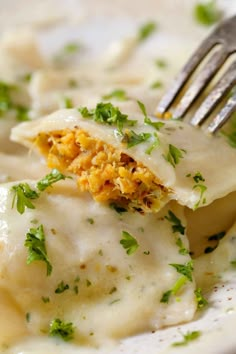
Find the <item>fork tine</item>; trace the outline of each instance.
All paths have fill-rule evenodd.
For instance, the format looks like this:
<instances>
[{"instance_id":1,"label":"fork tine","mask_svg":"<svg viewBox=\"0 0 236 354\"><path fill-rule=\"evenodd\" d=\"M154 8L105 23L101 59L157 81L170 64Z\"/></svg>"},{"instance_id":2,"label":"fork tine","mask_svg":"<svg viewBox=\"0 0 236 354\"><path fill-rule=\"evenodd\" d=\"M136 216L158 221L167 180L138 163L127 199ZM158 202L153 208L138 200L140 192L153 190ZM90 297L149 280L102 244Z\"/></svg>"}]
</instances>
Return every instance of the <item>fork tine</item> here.
<instances>
[{"instance_id":1,"label":"fork tine","mask_svg":"<svg viewBox=\"0 0 236 354\"><path fill-rule=\"evenodd\" d=\"M202 124L209 115L221 100L232 88L236 83L236 61L234 61L229 68L222 77L211 92L203 102L200 107L197 111L194 116L190 121L191 124L195 126Z\"/></svg>"},{"instance_id":2,"label":"fork tine","mask_svg":"<svg viewBox=\"0 0 236 354\"><path fill-rule=\"evenodd\" d=\"M180 102L174 112L174 117L182 117L187 111L191 106L196 99L213 77L223 64L228 57L228 53L223 50L219 50L212 55L202 70L198 75L194 82L189 88L182 98Z\"/></svg>"},{"instance_id":3,"label":"fork tine","mask_svg":"<svg viewBox=\"0 0 236 354\"><path fill-rule=\"evenodd\" d=\"M205 39L200 46L191 57L190 59L182 69L178 76L174 82L173 85L167 93L161 100L157 108L156 115L162 115L167 112L173 102L179 93L180 91L199 64L208 53L217 43L213 42L210 37Z\"/></svg>"},{"instance_id":4,"label":"fork tine","mask_svg":"<svg viewBox=\"0 0 236 354\"><path fill-rule=\"evenodd\" d=\"M207 130L208 132L212 134L218 131L236 110L236 94L235 94L228 100L226 104L221 110L208 127Z\"/></svg>"}]
</instances>

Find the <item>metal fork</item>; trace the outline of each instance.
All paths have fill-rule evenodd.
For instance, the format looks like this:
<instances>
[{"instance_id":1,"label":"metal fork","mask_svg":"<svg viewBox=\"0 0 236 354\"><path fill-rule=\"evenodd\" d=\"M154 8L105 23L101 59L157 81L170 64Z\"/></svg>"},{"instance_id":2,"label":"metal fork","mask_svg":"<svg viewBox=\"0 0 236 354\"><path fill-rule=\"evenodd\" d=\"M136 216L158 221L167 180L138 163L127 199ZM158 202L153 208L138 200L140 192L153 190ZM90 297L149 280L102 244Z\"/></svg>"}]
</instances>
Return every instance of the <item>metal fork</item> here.
<instances>
[{"instance_id":1,"label":"metal fork","mask_svg":"<svg viewBox=\"0 0 236 354\"><path fill-rule=\"evenodd\" d=\"M207 37L193 54L183 68L177 77L169 91L163 97L158 105L156 114L161 117L170 110L171 106L197 67L211 50L219 44L220 48L212 54L196 78L196 80L191 84L173 112L173 117L177 118L182 117L192 106L195 101L220 69L231 54L236 52L236 15L224 21ZM216 84L200 106L190 121L193 126L199 126L205 121L221 101L232 89L236 82L236 61L233 62ZM208 132L213 133L220 129L224 123L228 120L233 112L236 111L236 93L226 101L225 105L207 127Z\"/></svg>"}]
</instances>

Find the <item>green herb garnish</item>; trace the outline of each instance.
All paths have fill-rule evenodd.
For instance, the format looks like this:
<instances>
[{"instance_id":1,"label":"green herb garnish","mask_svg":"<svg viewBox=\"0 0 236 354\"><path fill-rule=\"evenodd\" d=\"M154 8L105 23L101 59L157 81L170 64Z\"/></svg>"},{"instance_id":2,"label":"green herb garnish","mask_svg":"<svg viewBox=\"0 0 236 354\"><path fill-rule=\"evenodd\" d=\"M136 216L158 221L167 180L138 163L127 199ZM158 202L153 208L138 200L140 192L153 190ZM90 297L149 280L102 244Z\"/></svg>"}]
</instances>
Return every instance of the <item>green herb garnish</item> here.
<instances>
[{"instance_id":1,"label":"green herb garnish","mask_svg":"<svg viewBox=\"0 0 236 354\"><path fill-rule=\"evenodd\" d=\"M72 99L68 97L64 97L63 102L64 108L68 109L73 108L73 104Z\"/></svg>"},{"instance_id":2,"label":"green herb garnish","mask_svg":"<svg viewBox=\"0 0 236 354\"><path fill-rule=\"evenodd\" d=\"M125 124L131 126L135 125L138 122L135 120L130 120L128 119L128 115L121 113L121 112L118 107L113 106L112 103L108 102L108 103L101 102L97 104L95 109L90 110L86 107L81 107L78 109L82 116L85 118L93 119L96 122L103 124L114 125L118 127L119 131L121 131L124 125Z\"/></svg>"},{"instance_id":3,"label":"green herb garnish","mask_svg":"<svg viewBox=\"0 0 236 354\"><path fill-rule=\"evenodd\" d=\"M184 156L183 157L183 153L186 153L186 151L182 149L180 149L175 146L171 144L169 144L169 149L167 155L163 157L168 161L175 169L175 167L180 161Z\"/></svg>"},{"instance_id":4,"label":"green herb garnish","mask_svg":"<svg viewBox=\"0 0 236 354\"><path fill-rule=\"evenodd\" d=\"M47 269L47 276L51 275L52 270L52 266L48 259L46 247L45 242L45 236L44 231L42 223L38 228L30 228L29 232L26 235L26 239L24 244L28 249L27 264L30 264L35 261L42 261L46 263Z\"/></svg>"},{"instance_id":5,"label":"green herb garnish","mask_svg":"<svg viewBox=\"0 0 236 354\"><path fill-rule=\"evenodd\" d=\"M204 194L207 189L207 187L205 185L201 184L197 184L193 186L193 189L198 189L200 190L200 194L199 199L195 204L194 206L194 210L198 208L200 204L205 204L206 202L206 198L205 200Z\"/></svg>"},{"instance_id":6,"label":"green herb garnish","mask_svg":"<svg viewBox=\"0 0 236 354\"><path fill-rule=\"evenodd\" d=\"M185 231L185 227L182 224L181 220L170 210L168 212L168 216L165 216L165 220L166 218L172 225L172 229L173 233L177 232L183 235L184 235Z\"/></svg>"},{"instance_id":7,"label":"green herb garnish","mask_svg":"<svg viewBox=\"0 0 236 354\"><path fill-rule=\"evenodd\" d=\"M197 339L201 334L201 332L199 331L191 331L193 332L188 332L185 334L183 334L183 340L179 342L176 342L172 343L172 346L183 346L189 344L189 342L190 342Z\"/></svg>"},{"instance_id":8,"label":"green herb garnish","mask_svg":"<svg viewBox=\"0 0 236 354\"><path fill-rule=\"evenodd\" d=\"M114 90L107 94L102 96L102 99L105 100L115 99L121 101L129 100L128 99L128 97L126 92L124 91L126 90L121 89L117 89L115 90Z\"/></svg>"},{"instance_id":9,"label":"green herb garnish","mask_svg":"<svg viewBox=\"0 0 236 354\"><path fill-rule=\"evenodd\" d=\"M185 255L189 254L189 250L185 247L181 238L179 238L176 240L176 244L179 248L179 254L184 255Z\"/></svg>"},{"instance_id":10,"label":"green herb garnish","mask_svg":"<svg viewBox=\"0 0 236 354\"><path fill-rule=\"evenodd\" d=\"M194 8L194 17L197 22L202 25L206 26L210 26L221 20L223 16L223 12L218 8L215 0L214 0L209 1L204 3L202 2L197 3Z\"/></svg>"},{"instance_id":11,"label":"green herb garnish","mask_svg":"<svg viewBox=\"0 0 236 354\"><path fill-rule=\"evenodd\" d=\"M155 22L151 21L146 23L139 28L137 36L138 40L139 41L141 42L145 40L149 37L155 32L157 28L157 24Z\"/></svg>"},{"instance_id":12,"label":"green herb garnish","mask_svg":"<svg viewBox=\"0 0 236 354\"><path fill-rule=\"evenodd\" d=\"M154 132L153 137L153 142L145 151L146 154L150 155L154 149L160 146L160 140L156 132L155 134Z\"/></svg>"},{"instance_id":13,"label":"green herb garnish","mask_svg":"<svg viewBox=\"0 0 236 354\"><path fill-rule=\"evenodd\" d=\"M58 285L56 289L55 288L55 292L56 294L60 294L69 289L69 285L64 283L64 281L61 281Z\"/></svg>"},{"instance_id":14,"label":"green herb garnish","mask_svg":"<svg viewBox=\"0 0 236 354\"><path fill-rule=\"evenodd\" d=\"M16 207L18 212L21 214L25 213L24 212L26 207L30 209L35 209L35 207L31 201L31 200L39 198L39 194L34 190L30 187L28 183L21 183L17 185L14 185L11 189L14 193L13 199L12 202L12 208L14 208L16 202Z\"/></svg>"},{"instance_id":15,"label":"green herb garnish","mask_svg":"<svg viewBox=\"0 0 236 354\"><path fill-rule=\"evenodd\" d=\"M69 341L69 340L73 339L74 333L74 329L75 329L72 323L70 322L67 323L63 321L58 318L55 318L50 324L50 328L49 332L50 336L58 336L65 341Z\"/></svg>"},{"instance_id":16,"label":"green herb garnish","mask_svg":"<svg viewBox=\"0 0 236 354\"><path fill-rule=\"evenodd\" d=\"M138 242L137 241L131 234L126 231L122 231L122 240L121 238L120 243L126 251L127 254L130 255L134 253L135 253L139 246Z\"/></svg>"},{"instance_id":17,"label":"green herb garnish","mask_svg":"<svg viewBox=\"0 0 236 354\"><path fill-rule=\"evenodd\" d=\"M176 295L178 291L182 288L187 281L188 280L186 276L183 275L176 281L171 289L163 293L162 297L160 301L160 302L164 303L168 303L171 295Z\"/></svg>"},{"instance_id":18,"label":"green herb garnish","mask_svg":"<svg viewBox=\"0 0 236 354\"><path fill-rule=\"evenodd\" d=\"M151 138L152 134L150 133L140 133L138 134L133 131L134 130L129 130L124 133L122 139L122 143L125 143L127 146L127 148L130 148L134 146L142 143L147 141Z\"/></svg>"},{"instance_id":19,"label":"green herb garnish","mask_svg":"<svg viewBox=\"0 0 236 354\"><path fill-rule=\"evenodd\" d=\"M208 304L208 302L204 297L202 294L202 290L201 288L197 288L194 292L196 297L197 305L198 309L202 309L204 307Z\"/></svg>"},{"instance_id":20,"label":"green herb garnish","mask_svg":"<svg viewBox=\"0 0 236 354\"><path fill-rule=\"evenodd\" d=\"M167 62L166 60L161 58L157 58L155 61L155 65L159 68L163 69L167 67Z\"/></svg>"},{"instance_id":21,"label":"green herb garnish","mask_svg":"<svg viewBox=\"0 0 236 354\"><path fill-rule=\"evenodd\" d=\"M157 81L152 82L150 86L151 89L159 89L163 87L163 83L159 80L155 80Z\"/></svg>"},{"instance_id":22,"label":"green herb garnish","mask_svg":"<svg viewBox=\"0 0 236 354\"><path fill-rule=\"evenodd\" d=\"M65 180L67 178L71 178L70 176L66 176L59 171L55 167L51 172L44 177L37 183L37 189L38 187L39 191L43 191L49 187L53 186L51 185L61 180Z\"/></svg>"},{"instance_id":23,"label":"green herb garnish","mask_svg":"<svg viewBox=\"0 0 236 354\"><path fill-rule=\"evenodd\" d=\"M196 172L196 173L193 177L193 178L196 183L202 182L206 181L205 180L201 173L200 172Z\"/></svg>"},{"instance_id":24,"label":"green herb garnish","mask_svg":"<svg viewBox=\"0 0 236 354\"><path fill-rule=\"evenodd\" d=\"M42 296L41 298L44 303L49 303L50 302L50 298L48 297L46 297Z\"/></svg>"},{"instance_id":25,"label":"green herb garnish","mask_svg":"<svg viewBox=\"0 0 236 354\"><path fill-rule=\"evenodd\" d=\"M162 122L156 122L150 121L152 120L148 117L145 105L140 101L137 101L138 104L140 109L142 112L144 116L144 122L146 125L150 125L151 126L157 130L158 130L166 124Z\"/></svg>"},{"instance_id":26,"label":"green herb garnish","mask_svg":"<svg viewBox=\"0 0 236 354\"><path fill-rule=\"evenodd\" d=\"M175 268L177 272L183 275L190 281L192 281L193 264L193 263L194 262L190 261L185 264L168 264L171 266Z\"/></svg>"}]
</instances>

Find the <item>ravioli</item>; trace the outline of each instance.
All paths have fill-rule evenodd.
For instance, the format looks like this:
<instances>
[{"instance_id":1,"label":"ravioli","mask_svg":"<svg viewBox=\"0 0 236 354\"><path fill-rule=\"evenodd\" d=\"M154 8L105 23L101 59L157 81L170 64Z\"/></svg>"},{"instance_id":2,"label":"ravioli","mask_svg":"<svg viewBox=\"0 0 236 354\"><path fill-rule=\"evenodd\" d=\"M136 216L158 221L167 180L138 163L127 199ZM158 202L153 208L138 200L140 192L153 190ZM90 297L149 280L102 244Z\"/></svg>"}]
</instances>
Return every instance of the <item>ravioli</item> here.
<instances>
[{"instance_id":1,"label":"ravioli","mask_svg":"<svg viewBox=\"0 0 236 354\"><path fill-rule=\"evenodd\" d=\"M184 233L173 232L173 225L169 219L170 212L174 214L184 227L184 217L182 208L173 202L157 215L149 215L143 216L138 213L125 212L120 214L109 206L102 206L92 200L88 194L81 194L69 183L64 182L43 193L34 202L35 209L27 209L21 216L12 205L13 193L11 189L16 183L2 184L0 188L0 247L0 294L9 293L13 301L17 302L19 310L24 315L28 314L27 331L32 335L48 335L50 323L55 318L74 323L75 329L74 341L79 345L100 344L106 339L115 339L143 331L156 329L161 327L191 320L196 310L195 289L194 279L191 281L170 264L184 265L191 261L188 253L181 253L177 239L181 240L182 247L188 250L188 242ZM25 244L26 235L30 229L39 227L42 224L44 229L47 254L52 267L52 274L47 276L45 261L36 260L30 264L26 263L28 250ZM121 242L123 232L128 233L137 240L138 248L131 254L127 253ZM181 278L178 290L170 296L169 301L161 302L164 293L172 289ZM31 188L35 189L35 181L21 181L29 183ZM12 319L3 317L6 324ZM55 290L59 287L63 288L61 292ZM19 325L19 332L23 331Z\"/></svg>"},{"instance_id":2,"label":"ravioli","mask_svg":"<svg viewBox=\"0 0 236 354\"><path fill-rule=\"evenodd\" d=\"M207 136L201 130L180 121L165 121L164 126L157 131L153 125L157 120L144 124L144 116L136 114L129 115L127 119L138 122L132 127L124 126L121 133L117 127L110 124L102 124L82 116L76 108L68 110L60 110L36 121L23 123L13 128L11 137L13 141L18 142L31 148L38 148L45 157L50 167L55 167L78 176L78 185L81 190L88 190L97 201L114 200L132 209L142 212L156 212L164 206L168 201L173 199L193 209L210 204L214 200L228 194L236 189L236 152L219 136ZM137 141L129 146L129 139L133 138ZM219 166L219 156L223 157Z\"/></svg>"}]
</instances>

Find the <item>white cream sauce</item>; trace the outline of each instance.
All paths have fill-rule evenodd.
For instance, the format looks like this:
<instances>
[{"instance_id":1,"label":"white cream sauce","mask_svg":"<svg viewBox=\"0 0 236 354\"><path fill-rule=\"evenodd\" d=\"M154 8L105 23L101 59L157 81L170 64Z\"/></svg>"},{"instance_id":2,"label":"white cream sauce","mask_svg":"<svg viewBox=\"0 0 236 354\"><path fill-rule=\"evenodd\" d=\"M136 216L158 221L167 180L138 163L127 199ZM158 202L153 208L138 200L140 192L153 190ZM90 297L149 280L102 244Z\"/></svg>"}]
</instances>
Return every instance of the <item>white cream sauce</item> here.
<instances>
[{"instance_id":1,"label":"white cream sauce","mask_svg":"<svg viewBox=\"0 0 236 354\"><path fill-rule=\"evenodd\" d=\"M72 181L62 182L40 196L35 202L36 209L29 209L21 216L12 206L12 186L20 181L26 181L32 186L49 171L42 160L9 139L11 128L19 123L11 111L0 119L0 338L1 352L8 354L20 354L67 353L91 354L122 353L122 347L116 349L117 339L188 321L196 327L194 288L201 286L210 303L209 308L203 315L220 305L214 299L214 287L220 280L224 285L233 278L230 262L235 260L235 168L236 153L220 139L210 142L202 133L187 126L170 135L160 132L164 145L171 142L191 152L175 170L160 158L163 151L157 152L158 160L148 159L139 146L134 151L134 155L138 155L171 187L175 186L175 198L182 204L192 208L199 196L192 189L192 183L185 175L200 170L206 179L208 189L206 195L208 205L193 212L172 201L156 215L143 216L125 213L121 216L109 208L97 204L87 195L80 195ZM21 86L16 99L30 107L30 115L36 122L23 124L14 130L14 139L21 142L34 133L33 125L40 130L43 123L37 118L63 107L63 99L68 96L75 106L84 105L93 108L102 96L117 88L122 88L128 93L129 101L111 101L123 111L142 119L136 100L144 101L149 115L154 112L158 98L187 55L179 49L175 37L170 43L163 36L163 44L159 43L167 54L169 66L163 71L152 65L157 52L153 45L151 59L147 57L145 51L127 36L124 42L108 43L105 60L89 61L71 69L59 70L44 58L37 46L32 31L18 29L14 32L8 33L0 44L0 79ZM179 275L168 263L183 263L189 260L189 256L180 255L170 224L164 217L172 209L187 227L187 236L182 236L184 244L188 249L188 241L196 257L194 261L194 281L186 283L178 297L172 297L168 305L160 303L161 294L173 286ZM53 265L52 276L46 277L45 265L42 261L26 265L27 250L24 246L25 235L30 227L35 227L31 220L37 220L45 226L48 253ZM75 339L68 343L48 336L49 321L60 316L76 325ZM136 253L128 257L119 242L122 230L127 230L136 237L140 246ZM163 344L162 333L175 333L172 341L176 341L176 331L174 327L147 336L157 342L150 349L149 354L169 352ZM229 230L214 252L200 256L209 244L207 237L223 230ZM67 111L53 114L53 126L57 127L64 120L69 125L81 118L72 110L70 123ZM109 139L109 129L84 124L100 137L110 140L114 144L113 133ZM148 346L142 348L142 336L131 338L132 348L128 352L143 353ZM163 26L168 31L175 16L170 10L174 7L163 0L165 10L160 16L165 24L166 12L170 11L169 23ZM55 288L62 279L71 287L62 294L55 294ZM161 90L151 90L150 86L155 79L161 79L163 86ZM78 274L80 279L78 296L73 292L74 282ZM22 83L21 77L32 72L31 83ZM183 26L185 35L192 22L187 16ZM195 39L205 35L205 31L194 31ZM206 327L206 342L211 343L211 335ZM50 296L50 303L44 303L41 296ZM68 83L72 79L79 84L72 88ZM219 149L224 157L219 167ZM186 53L193 47L186 42ZM105 7L101 5L100 11L107 11L107 2ZM94 224L88 223L88 217L94 220ZM186 14L190 15L189 0ZM116 67L113 71L106 71L111 66ZM232 313L236 308L236 299L232 308ZM25 318L30 312L29 323ZM142 253L150 250L149 256ZM226 317L225 313L216 316ZM217 354L216 347L212 352Z\"/></svg>"}]
</instances>

